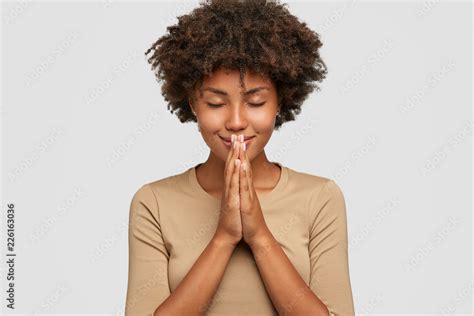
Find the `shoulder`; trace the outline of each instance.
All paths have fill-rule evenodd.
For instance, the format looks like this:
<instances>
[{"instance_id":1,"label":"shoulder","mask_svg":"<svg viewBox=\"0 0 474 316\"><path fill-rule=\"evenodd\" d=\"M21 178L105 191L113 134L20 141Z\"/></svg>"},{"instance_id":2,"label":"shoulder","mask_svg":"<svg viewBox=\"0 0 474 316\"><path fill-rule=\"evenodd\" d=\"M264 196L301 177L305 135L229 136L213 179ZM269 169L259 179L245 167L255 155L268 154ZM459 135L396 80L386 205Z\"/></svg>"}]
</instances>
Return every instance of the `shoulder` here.
<instances>
[{"instance_id":1,"label":"shoulder","mask_svg":"<svg viewBox=\"0 0 474 316\"><path fill-rule=\"evenodd\" d=\"M300 171L288 168L288 182L294 192L298 192L304 196L307 202L308 208L311 216L314 217L323 210L334 213L345 213L345 201L343 191L337 182L332 178Z\"/></svg>"},{"instance_id":2,"label":"shoulder","mask_svg":"<svg viewBox=\"0 0 474 316\"><path fill-rule=\"evenodd\" d=\"M288 171L288 181L294 185L299 187L300 190L306 190L308 194L315 195L323 195L343 193L341 189L334 179L327 177L297 170L287 167Z\"/></svg>"},{"instance_id":3,"label":"shoulder","mask_svg":"<svg viewBox=\"0 0 474 316\"><path fill-rule=\"evenodd\" d=\"M169 176L144 183L137 188L133 194L132 201L138 200L136 201L145 200L149 202L153 201L157 202L158 196L167 196L167 194L174 192L179 191L180 187L186 184L189 169L181 173Z\"/></svg>"}]
</instances>

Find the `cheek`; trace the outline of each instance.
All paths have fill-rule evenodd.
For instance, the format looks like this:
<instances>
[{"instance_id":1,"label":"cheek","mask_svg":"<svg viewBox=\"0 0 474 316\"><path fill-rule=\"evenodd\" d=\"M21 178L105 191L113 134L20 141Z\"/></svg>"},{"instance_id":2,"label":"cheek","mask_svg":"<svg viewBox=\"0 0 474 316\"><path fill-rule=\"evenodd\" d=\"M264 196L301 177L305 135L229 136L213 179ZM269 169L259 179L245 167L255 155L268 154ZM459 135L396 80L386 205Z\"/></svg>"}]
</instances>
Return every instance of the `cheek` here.
<instances>
[{"instance_id":1,"label":"cheek","mask_svg":"<svg viewBox=\"0 0 474 316\"><path fill-rule=\"evenodd\" d=\"M207 145L211 148L221 145L216 142L220 140L217 135L222 129L223 122L220 121L219 118L215 117L212 115L204 115L200 117L199 122L200 131L203 138Z\"/></svg>"},{"instance_id":2,"label":"cheek","mask_svg":"<svg viewBox=\"0 0 474 316\"><path fill-rule=\"evenodd\" d=\"M251 152L255 154L265 147L271 137L274 130L275 118L266 114L260 115L255 115L250 122L252 126L253 131L258 134L258 141L251 144L249 148ZM253 159L251 156L249 159Z\"/></svg>"},{"instance_id":3,"label":"cheek","mask_svg":"<svg viewBox=\"0 0 474 316\"><path fill-rule=\"evenodd\" d=\"M256 131L260 133L264 133L269 131L273 131L274 126L276 119L276 117L274 117L265 112L259 113L260 112L256 112L252 114L250 121L255 131Z\"/></svg>"},{"instance_id":4,"label":"cheek","mask_svg":"<svg viewBox=\"0 0 474 316\"><path fill-rule=\"evenodd\" d=\"M223 123L219 117L220 116L212 115L202 115L200 118L199 122L201 130L206 132L207 133L215 133L221 130L222 129L222 125Z\"/></svg>"}]
</instances>

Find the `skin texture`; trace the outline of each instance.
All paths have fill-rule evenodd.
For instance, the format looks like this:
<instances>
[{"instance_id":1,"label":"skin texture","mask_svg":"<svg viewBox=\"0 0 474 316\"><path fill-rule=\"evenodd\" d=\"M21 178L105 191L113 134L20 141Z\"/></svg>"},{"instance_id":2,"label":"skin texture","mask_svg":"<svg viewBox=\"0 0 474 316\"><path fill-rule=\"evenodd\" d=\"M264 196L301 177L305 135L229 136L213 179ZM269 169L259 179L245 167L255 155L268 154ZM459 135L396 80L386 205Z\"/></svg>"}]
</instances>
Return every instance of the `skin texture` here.
<instances>
[{"instance_id":1,"label":"skin texture","mask_svg":"<svg viewBox=\"0 0 474 316\"><path fill-rule=\"evenodd\" d=\"M222 189L225 185L223 176L226 158L229 151L219 136L228 138L233 135L255 136L246 151L249 159L249 165L253 174L253 184L258 195L263 195L271 191L278 182L281 170L277 165L272 163L267 159L264 148L273 133L276 115L278 109L278 100L276 88L273 82L267 78L249 71L245 73L246 90L240 85L240 71L220 68L212 76L205 79L200 90L196 89L195 93L197 97L195 101L190 101L191 107L196 114L200 131L204 140L210 149L210 154L205 163L201 164L196 170L198 180L202 187L211 194L219 198L222 196ZM262 87L268 88L248 95L243 95L243 91L252 89ZM228 96L225 96L205 89L212 88L227 92ZM212 107L207 104L221 104L221 107ZM252 106L261 102L266 102L259 106Z\"/></svg>"}]
</instances>

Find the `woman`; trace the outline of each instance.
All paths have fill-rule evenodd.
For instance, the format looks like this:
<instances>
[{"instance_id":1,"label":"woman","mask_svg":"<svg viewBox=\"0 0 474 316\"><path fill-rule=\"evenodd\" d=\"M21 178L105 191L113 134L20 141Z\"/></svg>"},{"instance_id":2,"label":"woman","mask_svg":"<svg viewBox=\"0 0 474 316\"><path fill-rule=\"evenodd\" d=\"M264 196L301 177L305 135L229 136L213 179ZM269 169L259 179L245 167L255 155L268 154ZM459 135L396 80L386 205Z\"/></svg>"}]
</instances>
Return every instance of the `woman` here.
<instances>
[{"instance_id":1,"label":"woman","mask_svg":"<svg viewBox=\"0 0 474 316\"><path fill-rule=\"evenodd\" d=\"M134 195L130 208L129 245L129 274L125 315L354 315L354 310L348 264L346 211L344 197L338 185L330 179L297 171L267 159L264 149L273 132L300 112L303 101L317 86L311 82L323 80L327 72L318 50L322 44L318 35L288 12L286 6L273 1L205 1L190 14L179 17L179 24L167 28L169 33L158 40L146 53L155 52L149 60L159 80L163 80L162 92L173 114L175 109L181 122L196 121L203 138L211 150L207 160L181 173L143 185Z\"/></svg>"}]
</instances>

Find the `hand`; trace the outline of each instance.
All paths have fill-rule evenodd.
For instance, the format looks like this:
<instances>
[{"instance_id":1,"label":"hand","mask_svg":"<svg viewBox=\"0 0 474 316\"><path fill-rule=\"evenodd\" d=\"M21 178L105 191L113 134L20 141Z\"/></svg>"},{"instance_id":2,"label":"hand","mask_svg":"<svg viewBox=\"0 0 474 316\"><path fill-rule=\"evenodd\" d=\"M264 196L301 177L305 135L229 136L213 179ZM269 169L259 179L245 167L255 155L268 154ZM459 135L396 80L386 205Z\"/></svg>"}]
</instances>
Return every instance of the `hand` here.
<instances>
[{"instance_id":1,"label":"hand","mask_svg":"<svg viewBox=\"0 0 474 316\"><path fill-rule=\"evenodd\" d=\"M261 207L255 190L253 186L251 165L246 151L244 150L245 144L243 143L239 148L239 158L242 162L239 174L240 174L239 180L240 208L240 213L242 221L242 228L243 238L246 243L250 245L259 238L269 231L264 219Z\"/></svg>"},{"instance_id":2,"label":"hand","mask_svg":"<svg viewBox=\"0 0 474 316\"><path fill-rule=\"evenodd\" d=\"M221 200L221 208L218 225L216 232L216 234L228 241L234 246L242 239L242 226L240 212L239 189L239 181L240 159L238 158L240 145L240 142L235 141L232 145L229 151L224 170L224 188Z\"/></svg>"}]
</instances>

